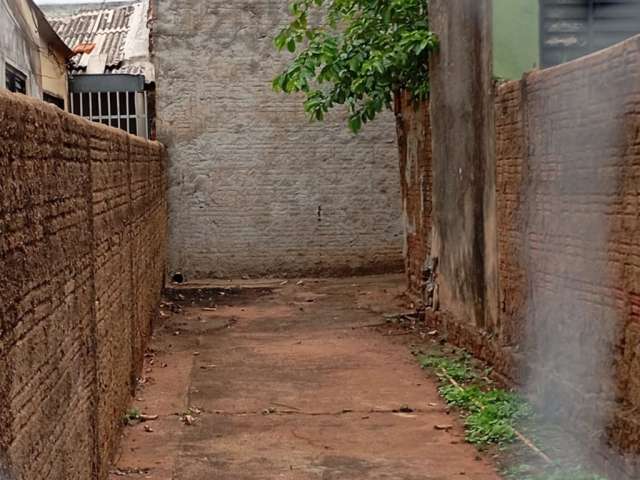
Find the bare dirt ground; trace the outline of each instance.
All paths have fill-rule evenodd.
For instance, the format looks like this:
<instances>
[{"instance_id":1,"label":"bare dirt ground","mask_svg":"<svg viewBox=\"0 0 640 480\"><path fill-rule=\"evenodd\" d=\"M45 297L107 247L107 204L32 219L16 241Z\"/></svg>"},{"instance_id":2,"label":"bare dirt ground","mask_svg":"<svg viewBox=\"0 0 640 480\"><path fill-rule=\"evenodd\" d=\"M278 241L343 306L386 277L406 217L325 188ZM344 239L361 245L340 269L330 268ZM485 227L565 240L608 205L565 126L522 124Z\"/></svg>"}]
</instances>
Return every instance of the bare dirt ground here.
<instances>
[{"instance_id":1,"label":"bare dirt ground","mask_svg":"<svg viewBox=\"0 0 640 480\"><path fill-rule=\"evenodd\" d=\"M385 322L383 314L403 312L408 308L401 295L404 279L398 275L354 278L294 281L243 282L242 289L203 288L194 299L186 288L174 294L175 304L167 304L146 359L145 375L134 406L141 412L159 418L126 427L121 452L110 477L115 480L123 477L182 480L229 479L342 479L447 480L451 479L498 480L495 468L464 440L463 430L439 398L435 382L420 369L401 336L382 334L373 326Z\"/></svg>"}]
</instances>

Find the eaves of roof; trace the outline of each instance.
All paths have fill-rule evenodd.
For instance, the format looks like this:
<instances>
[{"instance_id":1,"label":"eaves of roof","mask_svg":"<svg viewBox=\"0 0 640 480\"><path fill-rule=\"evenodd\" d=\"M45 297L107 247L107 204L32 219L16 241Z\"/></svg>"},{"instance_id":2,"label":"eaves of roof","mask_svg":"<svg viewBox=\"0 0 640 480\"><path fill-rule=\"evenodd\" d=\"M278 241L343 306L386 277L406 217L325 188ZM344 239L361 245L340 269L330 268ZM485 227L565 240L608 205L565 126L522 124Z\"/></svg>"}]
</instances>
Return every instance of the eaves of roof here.
<instances>
[{"instance_id":1,"label":"eaves of roof","mask_svg":"<svg viewBox=\"0 0 640 480\"><path fill-rule=\"evenodd\" d=\"M45 40L67 60L73 57L75 54L56 32L46 18L44 14L34 2L33 0L27 0L29 6L36 15L39 35Z\"/></svg>"}]
</instances>

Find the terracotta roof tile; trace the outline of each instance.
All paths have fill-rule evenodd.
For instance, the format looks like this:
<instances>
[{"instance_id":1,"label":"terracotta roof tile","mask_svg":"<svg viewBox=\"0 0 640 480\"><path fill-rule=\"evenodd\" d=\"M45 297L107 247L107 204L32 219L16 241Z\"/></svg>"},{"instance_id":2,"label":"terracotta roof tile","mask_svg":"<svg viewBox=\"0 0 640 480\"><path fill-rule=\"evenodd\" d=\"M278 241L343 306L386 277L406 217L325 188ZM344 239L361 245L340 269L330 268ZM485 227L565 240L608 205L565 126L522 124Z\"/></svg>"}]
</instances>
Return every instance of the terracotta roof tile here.
<instances>
[{"instance_id":1,"label":"terracotta roof tile","mask_svg":"<svg viewBox=\"0 0 640 480\"><path fill-rule=\"evenodd\" d=\"M86 71L90 58L100 56L100 62L104 61L104 73L126 73L137 72L144 75L147 81L154 81L154 74L149 55L149 48L148 29L140 28L143 21L146 27L148 0L144 0L107 8L103 5L98 9L89 9L64 17L53 17L49 19L52 26L58 34L77 55L73 59L74 71L79 72ZM147 47L145 51L129 52L128 42L135 43L138 49L141 43ZM139 35L139 32L146 32L147 38L142 42L138 41L132 42L131 35ZM93 48L88 47L93 44Z\"/></svg>"}]
</instances>

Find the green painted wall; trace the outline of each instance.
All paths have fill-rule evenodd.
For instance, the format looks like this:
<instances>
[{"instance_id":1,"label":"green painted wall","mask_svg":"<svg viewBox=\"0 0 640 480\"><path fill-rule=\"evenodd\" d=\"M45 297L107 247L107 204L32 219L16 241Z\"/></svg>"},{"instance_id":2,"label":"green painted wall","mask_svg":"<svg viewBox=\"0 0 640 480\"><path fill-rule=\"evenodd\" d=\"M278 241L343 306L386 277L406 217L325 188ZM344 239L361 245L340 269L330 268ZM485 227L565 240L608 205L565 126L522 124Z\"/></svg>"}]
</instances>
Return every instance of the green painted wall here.
<instances>
[{"instance_id":1,"label":"green painted wall","mask_svg":"<svg viewBox=\"0 0 640 480\"><path fill-rule=\"evenodd\" d=\"M537 68L539 64L539 0L493 0L494 22L494 76L510 79L519 79L524 72Z\"/></svg>"}]
</instances>

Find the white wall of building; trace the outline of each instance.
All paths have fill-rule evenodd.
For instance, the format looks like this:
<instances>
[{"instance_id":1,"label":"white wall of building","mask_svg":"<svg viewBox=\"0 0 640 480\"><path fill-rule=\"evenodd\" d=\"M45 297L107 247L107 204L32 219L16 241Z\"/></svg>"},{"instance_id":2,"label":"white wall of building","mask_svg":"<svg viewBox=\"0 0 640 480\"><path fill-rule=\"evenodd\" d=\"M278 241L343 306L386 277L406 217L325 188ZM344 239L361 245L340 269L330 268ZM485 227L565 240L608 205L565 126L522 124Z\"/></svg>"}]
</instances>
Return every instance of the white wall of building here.
<instances>
[{"instance_id":1,"label":"white wall of building","mask_svg":"<svg viewBox=\"0 0 640 480\"><path fill-rule=\"evenodd\" d=\"M0 88L6 89L6 64L10 65L27 76L27 94L42 99L41 63L39 47L39 41L36 28L36 19L32 14L31 10L24 0L0 0Z\"/></svg>"}]
</instances>

